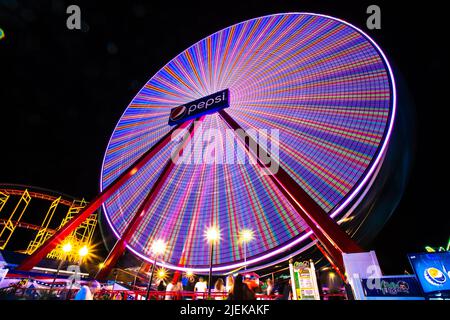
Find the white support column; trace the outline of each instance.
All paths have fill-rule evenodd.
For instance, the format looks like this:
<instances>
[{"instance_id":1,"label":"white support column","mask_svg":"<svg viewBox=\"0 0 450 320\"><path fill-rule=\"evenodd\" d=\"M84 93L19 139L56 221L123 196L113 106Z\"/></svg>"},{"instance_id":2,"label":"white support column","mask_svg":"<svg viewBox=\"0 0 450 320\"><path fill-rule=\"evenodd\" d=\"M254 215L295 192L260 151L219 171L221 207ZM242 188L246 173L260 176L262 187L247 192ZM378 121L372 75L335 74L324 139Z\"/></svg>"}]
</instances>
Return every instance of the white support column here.
<instances>
[{"instance_id":1,"label":"white support column","mask_svg":"<svg viewBox=\"0 0 450 320\"><path fill-rule=\"evenodd\" d=\"M343 255L343 260L346 271L346 275L349 282L351 286L356 300L364 300L365 296L361 284L361 278L382 278L382 273L374 250L369 252L346 254L345 252Z\"/></svg>"}]
</instances>

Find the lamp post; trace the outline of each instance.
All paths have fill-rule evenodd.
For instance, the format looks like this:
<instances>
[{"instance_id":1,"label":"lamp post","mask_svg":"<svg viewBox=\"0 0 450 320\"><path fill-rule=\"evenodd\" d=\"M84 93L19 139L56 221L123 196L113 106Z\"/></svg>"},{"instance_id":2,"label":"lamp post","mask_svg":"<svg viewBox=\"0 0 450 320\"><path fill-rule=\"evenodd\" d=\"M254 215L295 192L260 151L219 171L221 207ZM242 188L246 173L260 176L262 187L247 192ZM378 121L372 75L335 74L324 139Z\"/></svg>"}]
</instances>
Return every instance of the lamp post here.
<instances>
[{"instance_id":1,"label":"lamp post","mask_svg":"<svg viewBox=\"0 0 450 320\"><path fill-rule=\"evenodd\" d=\"M82 246L84 247L80 248L79 252L80 260L80 264L81 264L84 257L88 255L89 251L90 250L86 247L88 246Z\"/></svg>"},{"instance_id":2,"label":"lamp post","mask_svg":"<svg viewBox=\"0 0 450 320\"><path fill-rule=\"evenodd\" d=\"M193 276L193 271L191 270L187 270L186 272L186 276L189 277Z\"/></svg>"},{"instance_id":3,"label":"lamp post","mask_svg":"<svg viewBox=\"0 0 450 320\"><path fill-rule=\"evenodd\" d=\"M212 279L212 270L214 251L214 245L220 238L220 231L218 228L214 227L210 227L206 232L206 237L209 244L210 242L210 266L209 270L208 289L208 297L211 297Z\"/></svg>"},{"instance_id":4,"label":"lamp post","mask_svg":"<svg viewBox=\"0 0 450 320\"><path fill-rule=\"evenodd\" d=\"M163 281L165 280L167 276L167 272L166 269L162 268L160 268L159 270L158 268L157 275L157 281Z\"/></svg>"},{"instance_id":5,"label":"lamp post","mask_svg":"<svg viewBox=\"0 0 450 320\"><path fill-rule=\"evenodd\" d=\"M87 246L83 246L83 247L79 249L78 253L79 257L79 262L80 266L81 266L83 258L87 256L89 254L89 250ZM70 299L70 295L73 285L75 279L72 279L67 296L67 300Z\"/></svg>"},{"instance_id":6,"label":"lamp post","mask_svg":"<svg viewBox=\"0 0 450 320\"><path fill-rule=\"evenodd\" d=\"M155 256L154 262L152 266L151 275L149 280L147 289L146 300L150 299L149 298L151 286L153 279L154 272L158 256L164 253L166 249L166 243L162 240L157 240L153 243L152 247L152 251Z\"/></svg>"},{"instance_id":7,"label":"lamp post","mask_svg":"<svg viewBox=\"0 0 450 320\"><path fill-rule=\"evenodd\" d=\"M50 288L50 292L51 292L54 286L56 280L62 267L63 263L66 261L68 253L72 250L72 246L70 242L67 243L62 246L63 255L63 259L61 259L54 277Z\"/></svg>"},{"instance_id":8,"label":"lamp post","mask_svg":"<svg viewBox=\"0 0 450 320\"><path fill-rule=\"evenodd\" d=\"M244 268L246 271L247 267L247 243L254 239L253 232L253 231L249 229L245 229L241 231L240 237L244 247Z\"/></svg>"}]
</instances>

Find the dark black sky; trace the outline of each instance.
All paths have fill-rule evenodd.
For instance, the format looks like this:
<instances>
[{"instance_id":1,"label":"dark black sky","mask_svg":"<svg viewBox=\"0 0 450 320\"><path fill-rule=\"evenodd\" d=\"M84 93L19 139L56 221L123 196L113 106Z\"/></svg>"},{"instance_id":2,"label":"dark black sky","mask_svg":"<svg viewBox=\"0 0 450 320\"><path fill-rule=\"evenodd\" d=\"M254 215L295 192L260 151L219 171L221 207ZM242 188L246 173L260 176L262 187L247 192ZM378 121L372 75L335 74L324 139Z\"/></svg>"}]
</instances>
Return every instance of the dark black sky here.
<instances>
[{"instance_id":1,"label":"dark black sky","mask_svg":"<svg viewBox=\"0 0 450 320\"><path fill-rule=\"evenodd\" d=\"M0 27L6 32L6 38L0 41L0 182L16 183L39 186L90 199L97 194L102 156L115 125L128 103L149 78L174 56L197 41L220 29L241 21L266 14L293 11L303 11L327 14L344 19L366 31L386 52L398 71L404 76L415 103L417 124L413 168L408 186L398 209L372 245L387 272L401 272L408 266L405 253L423 250L424 245L444 245L450 235L448 207L448 119L445 115L448 107L449 75L448 22L445 11L437 1L418 2L395 1L396 5L375 1L240 1L234 4L228 1L212 1L203 5L190 0L181 6L172 1L164 1L158 4L154 1L24 1L0 0ZM71 31L67 29L65 8L71 4L78 4L82 9L83 31ZM382 29L370 31L365 28L366 9L369 4L379 4L382 10Z\"/></svg>"}]
</instances>

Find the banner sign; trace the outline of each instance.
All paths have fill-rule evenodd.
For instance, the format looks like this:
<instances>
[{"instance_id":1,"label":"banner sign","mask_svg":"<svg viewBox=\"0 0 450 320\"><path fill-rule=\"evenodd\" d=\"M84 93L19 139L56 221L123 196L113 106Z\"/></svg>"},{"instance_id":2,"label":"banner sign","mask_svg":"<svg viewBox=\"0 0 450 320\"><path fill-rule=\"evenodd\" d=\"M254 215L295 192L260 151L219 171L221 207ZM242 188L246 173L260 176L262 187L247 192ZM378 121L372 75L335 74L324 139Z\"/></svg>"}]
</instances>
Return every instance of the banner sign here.
<instances>
[{"instance_id":1,"label":"banner sign","mask_svg":"<svg viewBox=\"0 0 450 320\"><path fill-rule=\"evenodd\" d=\"M173 108L170 112L168 124L173 125L180 124L190 119L196 118L201 116L207 114L213 113L229 107L229 89L223 90L202 98L183 105Z\"/></svg>"},{"instance_id":2,"label":"banner sign","mask_svg":"<svg viewBox=\"0 0 450 320\"><path fill-rule=\"evenodd\" d=\"M291 262L290 265L291 280L293 291L293 300L319 300L320 296L318 290L317 282L314 265L312 262L305 261L307 262L297 262L293 264Z\"/></svg>"},{"instance_id":3,"label":"banner sign","mask_svg":"<svg viewBox=\"0 0 450 320\"><path fill-rule=\"evenodd\" d=\"M419 297L423 296L421 291L420 286L417 280L414 276L390 276L388 277L375 278L367 279L361 279L363 289L365 296L370 297Z\"/></svg>"},{"instance_id":4,"label":"banner sign","mask_svg":"<svg viewBox=\"0 0 450 320\"><path fill-rule=\"evenodd\" d=\"M450 252L436 252L434 253L430 253L408 254L409 260L416 274L424 293L449 292L450 290Z\"/></svg>"}]
</instances>

